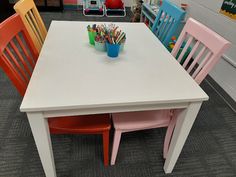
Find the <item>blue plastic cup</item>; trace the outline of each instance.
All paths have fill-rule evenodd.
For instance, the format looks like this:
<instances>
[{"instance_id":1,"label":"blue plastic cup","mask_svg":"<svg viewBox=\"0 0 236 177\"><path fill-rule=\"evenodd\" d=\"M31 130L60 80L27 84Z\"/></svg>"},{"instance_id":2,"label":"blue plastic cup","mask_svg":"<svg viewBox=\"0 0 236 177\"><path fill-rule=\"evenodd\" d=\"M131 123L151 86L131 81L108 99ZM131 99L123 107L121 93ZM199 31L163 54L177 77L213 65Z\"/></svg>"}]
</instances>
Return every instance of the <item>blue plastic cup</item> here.
<instances>
[{"instance_id":1,"label":"blue plastic cup","mask_svg":"<svg viewBox=\"0 0 236 177\"><path fill-rule=\"evenodd\" d=\"M95 49L99 51L106 51L106 47L105 42L103 43L95 41Z\"/></svg>"},{"instance_id":2,"label":"blue plastic cup","mask_svg":"<svg viewBox=\"0 0 236 177\"><path fill-rule=\"evenodd\" d=\"M106 43L107 49L107 54L108 56L113 58L118 57L120 48L120 45L118 44L114 44Z\"/></svg>"}]
</instances>

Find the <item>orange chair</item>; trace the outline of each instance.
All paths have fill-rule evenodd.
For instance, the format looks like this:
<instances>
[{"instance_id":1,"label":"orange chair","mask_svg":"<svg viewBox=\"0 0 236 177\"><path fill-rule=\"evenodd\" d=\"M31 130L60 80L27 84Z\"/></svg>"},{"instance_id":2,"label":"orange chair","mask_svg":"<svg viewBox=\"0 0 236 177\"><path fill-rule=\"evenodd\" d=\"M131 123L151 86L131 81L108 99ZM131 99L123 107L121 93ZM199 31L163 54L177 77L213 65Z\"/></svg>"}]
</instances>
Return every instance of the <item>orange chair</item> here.
<instances>
[{"instance_id":1,"label":"orange chair","mask_svg":"<svg viewBox=\"0 0 236 177\"><path fill-rule=\"evenodd\" d=\"M40 15L37 9L33 0L19 0L14 6L15 11L19 14L34 43L38 51L40 52L41 49L47 34L47 31Z\"/></svg>"},{"instance_id":2,"label":"orange chair","mask_svg":"<svg viewBox=\"0 0 236 177\"><path fill-rule=\"evenodd\" d=\"M15 14L0 24L0 65L6 74L12 82L19 92L21 96L24 96L25 92L38 57L38 52L34 45L32 40L29 35L19 15ZM110 118L109 114L101 114L99 115L95 115L75 116L55 118L50 118L48 122L49 124L50 132L53 134L103 134L104 165L108 165L109 161L109 133L111 125L110 124Z\"/></svg>"}]
</instances>

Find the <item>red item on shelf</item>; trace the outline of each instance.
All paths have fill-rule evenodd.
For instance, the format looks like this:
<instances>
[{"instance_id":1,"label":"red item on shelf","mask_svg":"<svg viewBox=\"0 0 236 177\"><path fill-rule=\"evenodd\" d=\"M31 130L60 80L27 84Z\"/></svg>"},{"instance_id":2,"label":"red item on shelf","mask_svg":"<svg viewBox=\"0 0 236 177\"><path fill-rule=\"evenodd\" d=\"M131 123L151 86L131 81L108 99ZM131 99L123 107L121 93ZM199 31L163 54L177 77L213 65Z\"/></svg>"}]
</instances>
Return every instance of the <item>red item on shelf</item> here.
<instances>
[{"instance_id":1,"label":"red item on shelf","mask_svg":"<svg viewBox=\"0 0 236 177\"><path fill-rule=\"evenodd\" d=\"M124 4L123 4L122 0L106 0L105 2L106 8L111 9L123 9L124 8Z\"/></svg>"}]
</instances>

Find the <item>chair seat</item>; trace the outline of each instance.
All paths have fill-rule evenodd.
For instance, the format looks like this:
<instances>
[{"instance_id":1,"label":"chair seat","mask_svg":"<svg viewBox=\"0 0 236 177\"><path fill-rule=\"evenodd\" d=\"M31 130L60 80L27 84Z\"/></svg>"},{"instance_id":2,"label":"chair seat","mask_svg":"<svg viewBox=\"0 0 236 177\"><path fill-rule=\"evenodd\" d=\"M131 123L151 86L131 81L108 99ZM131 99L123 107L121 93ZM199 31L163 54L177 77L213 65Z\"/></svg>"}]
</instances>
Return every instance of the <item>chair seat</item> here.
<instances>
[{"instance_id":1,"label":"chair seat","mask_svg":"<svg viewBox=\"0 0 236 177\"><path fill-rule=\"evenodd\" d=\"M49 129L50 127L50 132L53 134L59 134L70 133L77 134L75 133L84 134L97 133L101 133L105 131L109 131L111 127L110 122L110 115L108 114L101 114L97 115L93 115L73 116L69 116L65 117L53 118L48 119Z\"/></svg>"},{"instance_id":2,"label":"chair seat","mask_svg":"<svg viewBox=\"0 0 236 177\"><path fill-rule=\"evenodd\" d=\"M134 112L116 113L112 114L112 117L115 129L122 130L135 130L152 128L163 127L167 127L170 121L170 110L160 110L156 111L146 111Z\"/></svg>"}]
</instances>

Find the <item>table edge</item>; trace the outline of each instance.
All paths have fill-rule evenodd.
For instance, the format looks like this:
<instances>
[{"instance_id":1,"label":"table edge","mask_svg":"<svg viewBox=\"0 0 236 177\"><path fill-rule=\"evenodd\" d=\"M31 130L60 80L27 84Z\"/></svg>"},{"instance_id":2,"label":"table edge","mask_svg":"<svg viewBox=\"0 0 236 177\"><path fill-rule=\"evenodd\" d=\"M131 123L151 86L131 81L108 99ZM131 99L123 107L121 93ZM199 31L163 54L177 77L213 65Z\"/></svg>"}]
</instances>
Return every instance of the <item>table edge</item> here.
<instances>
[{"instance_id":1,"label":"table edge","mask_svg":"<svg viewBox=\"0 0 236 177\"><path fill-rule=\"evenodd\" d=\"M78 109L89 109L93 108L94 109L115 107L130 106L145 106L152 105L157 104L155 105L170 104L177 104L186 103L201 102L209 100L209 96L207 94L206 97L195 99L188 100L174 101L157 101L139 102L124 103L108 104L101 104L91 105L75 106L71 106L53 107L45 108L41 107L35 108L28 108L20 106L20 111L23 112L41 112L65 110Z\"/></svg>"}]
</instances>

